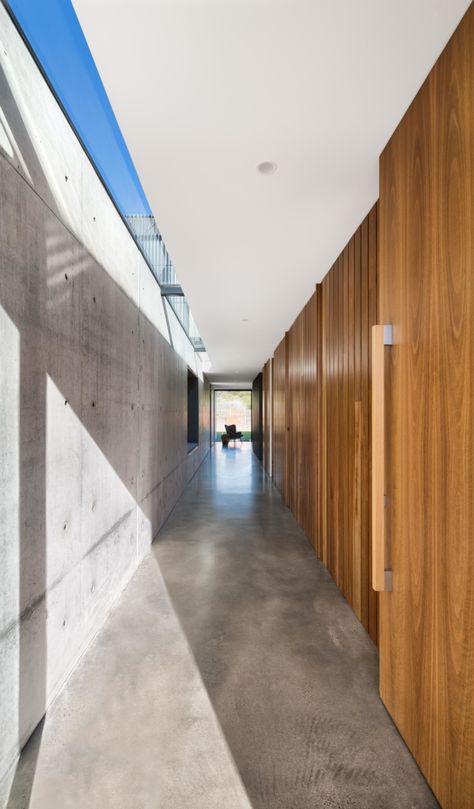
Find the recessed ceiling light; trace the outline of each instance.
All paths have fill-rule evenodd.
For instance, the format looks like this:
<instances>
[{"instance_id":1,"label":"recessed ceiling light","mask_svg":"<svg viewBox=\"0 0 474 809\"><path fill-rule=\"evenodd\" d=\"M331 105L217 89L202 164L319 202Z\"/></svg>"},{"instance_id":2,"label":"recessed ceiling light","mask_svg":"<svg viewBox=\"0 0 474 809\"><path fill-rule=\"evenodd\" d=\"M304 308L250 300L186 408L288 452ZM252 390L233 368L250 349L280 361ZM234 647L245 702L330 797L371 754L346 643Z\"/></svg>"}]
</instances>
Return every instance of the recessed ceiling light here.
<instances>
[{"instance_id":1,"label":"recessed ceiling light","mask_svg":"<svg viewBox=\"0 0 474 809\"><path fill-rule=\"evenodd\" d=\"M275 173L277 169L277 164L273 162L269 161L263 161L257 165L257 169L261 174L268 175Z\"/></svg>"}]
</instances>

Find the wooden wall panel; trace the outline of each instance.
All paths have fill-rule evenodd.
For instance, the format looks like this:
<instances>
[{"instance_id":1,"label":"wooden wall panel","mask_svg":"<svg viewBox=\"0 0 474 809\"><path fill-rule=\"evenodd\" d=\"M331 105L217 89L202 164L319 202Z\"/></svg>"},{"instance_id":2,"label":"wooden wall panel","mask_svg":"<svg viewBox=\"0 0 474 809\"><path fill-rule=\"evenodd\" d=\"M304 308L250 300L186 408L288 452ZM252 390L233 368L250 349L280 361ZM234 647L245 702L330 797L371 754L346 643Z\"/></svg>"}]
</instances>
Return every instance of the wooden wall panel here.
<instances>
[{"instance_id":1,"label":"wooden wall panel","mask_svg":"<svg viewBox=\"0 0 474 809\"><path fill-rule=\"evenodd\" d=\"M317 400L317 459L316 476L314 482L315 499L317 511L315 521L316 542L315 547L318 557L327 564L328 553L327 548L327 509L326 505L328 494L327 467L327 377L325 361L323 350L327 325L323 317L323 312L327 303L327 291L323 284L318 284L316 288L316 358L317 388L316 392Z\"/></svg>"},{"instance_id":2,"label":"wooden wall panel","mask_svg":"<svg viewBox=\"0 0 474 809\"><path fill-rule=\"evenodd\" d=\"M271 463L271 386L272 360L268 360L263 369L263 384L262 388L263 406L263 466L268 475L272 476Z\"/></svg>"},{"instance_id":3,"label":"wooden wall panel","mask_svg":"<svg viewBox=\"0 0 474 809\"><path fill-rule=\"evenodd\" d=\"M286 335L275 350L272 366L272 387L273 391L272 402L272 416L273 456L272 466L273 480L285 501L287 501L286 489L287 483L287 403L286 391L287 385L287 339Z\"/></svg>"},{"instance_id":4,"label":"wooden wall panel","mask_svg":"<svg viewBox=\"0 0 474 809\"><path fill-rule=\"evenodd\" d=\"M389 499L386 511L386 534L393 572L393 590L380 596L380 685L383 700L444 809L473 809L474 800L474 369L474 9L472 4L384 151L380 167L380 322L393 324L394 345L389 349L385 449L387 460L385 487Z\"/></svg>"},{"instance_id":5,"label":"wooden wall panel","mask_svg":"<svg viewBox=\"0 0 474 809\"><path fill-rule=\"evenodd\" d=\"M370 635L377 641L377 597L371 586L370 563L370 346L371 326L376 322L377 244L377 208L375 205L302 311L275 352L273 363L273 467L274 481L294 515Z\"/></svg>"},{"instance_id":6,"label":"wooden wall panel","mask_svg":"<svg viewBox=\"0 0 474 809\"><path fill-rule=\"evenodd\" d=\"M371 326L377 323L378 313L378 294L377 290L378 282L378 205L371 210L366 222L368 227L367 242L367 265L361 264L368 267L368 289L364 293L363 298L367 298L367 318L363 329L367 328L367 340L364 339L364 348L367 364L364 374L364 394L367 405L367 418L365 422L368 458L363 466L366 477L365 491L368 499L368 510L366 514L367 526L366 531L369 538L368 557L368 576L369 588L368 611L368 631L372 638L378 643L378 596L372 587L371 575L372 567L371 538L371 456L371 436L369 428L371 421ZM364 244L362 247L362 262L365 258ZM364 236L364 229L361 235Z\"/></svg>"},{"instance_id":7,"label":"wooden wall panel","mask_svg":"<svg viewBox=\"0 0 474 809\"><path fill-rule=\"evenodd\" d=\"M375 642L377 638L376 596L371 587L370 562L370 384L370 329L377 319L375 290L377 265L377 209L375 205L339 257L322 283L320 338L321 342L321 359L319 420L320 432L319 440L320 452L318 467L322 489L317 544L320 555L357 615Z\"/></svg>"},{"instance_id":8,"label":"wooden wall panel","mask_svg":"<svg viewBox=\"0 0 474 809\"><path fill-rule=\"evenodd\" d=\"M317 392L317 332L316 321L317 305L315 292L292 326L287 336L288 356L287 411L288 469L288 483L287 487L288 505L313 545L316 546L317 500L315 496L317 475L317 441L318 437Z\"/></svg>"}]
</instances>

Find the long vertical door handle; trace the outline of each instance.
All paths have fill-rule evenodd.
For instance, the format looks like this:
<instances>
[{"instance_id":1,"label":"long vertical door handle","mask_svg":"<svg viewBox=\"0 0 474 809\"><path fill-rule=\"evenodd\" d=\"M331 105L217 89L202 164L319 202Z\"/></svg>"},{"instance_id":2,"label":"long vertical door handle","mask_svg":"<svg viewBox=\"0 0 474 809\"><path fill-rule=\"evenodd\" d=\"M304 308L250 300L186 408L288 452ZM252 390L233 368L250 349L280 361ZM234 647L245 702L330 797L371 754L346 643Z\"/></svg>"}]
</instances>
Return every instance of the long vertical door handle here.
<instances>
[{"instance_id":1,"label":"long vertical door handle","mask_svg":"<svg viewBox=\"0 0 474 809\"><path fill-rule=\"evenodd\" d=\"M375 591L390 591L392 587L392 571L388 569L386 558L385 516L385 370L384 366L385 352L385 345L392 345L392 326L372 325L372 401L371 405L372 459L372 586Z\"/></svg>"}]
</instances>

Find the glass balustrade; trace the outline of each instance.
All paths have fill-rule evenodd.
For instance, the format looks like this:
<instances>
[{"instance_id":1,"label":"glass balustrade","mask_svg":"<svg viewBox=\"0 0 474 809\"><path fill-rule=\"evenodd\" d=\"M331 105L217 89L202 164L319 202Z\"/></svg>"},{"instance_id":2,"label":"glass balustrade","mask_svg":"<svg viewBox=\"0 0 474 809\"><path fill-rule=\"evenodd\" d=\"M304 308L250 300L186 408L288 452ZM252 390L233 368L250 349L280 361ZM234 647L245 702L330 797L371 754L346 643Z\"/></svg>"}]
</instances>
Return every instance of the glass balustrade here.
<instances>
[{"instance_id":1,"label":"glass balustrade","mask_svg":"<svg viewBox=\"0 0 474 809\"><path fill-rule=\"evenodd\" d=\"M188 337L195 351L205 352L205 348L178 279L169 255L153 215L140 215L126 216L129 226L156 279L160 285L163 294L166 298Z\"/></svg>"}]
</instances>

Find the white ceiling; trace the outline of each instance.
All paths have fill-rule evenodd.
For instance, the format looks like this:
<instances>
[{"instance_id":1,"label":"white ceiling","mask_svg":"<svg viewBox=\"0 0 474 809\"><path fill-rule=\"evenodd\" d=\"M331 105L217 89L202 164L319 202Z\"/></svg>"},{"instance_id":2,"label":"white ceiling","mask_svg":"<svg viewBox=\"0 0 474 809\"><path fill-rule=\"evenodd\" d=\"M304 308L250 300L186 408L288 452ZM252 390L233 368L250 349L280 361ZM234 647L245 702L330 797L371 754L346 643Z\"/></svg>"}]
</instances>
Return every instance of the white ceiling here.
<instances>
[{"instance_id":1,"label":"white ceiling","mask_svg":"<svg viewBox=\"0 0 474 809\"><path fill-rule=\"evenodd\" d=\"M378 156L470 3L462 0L163 0L72 0L141 179L210 356L213 380L252 378L262 366L378 196ZM277 173L264 177L255 170L258 163L267 160L278 163Z\"/></svg>"}]
</instances>

